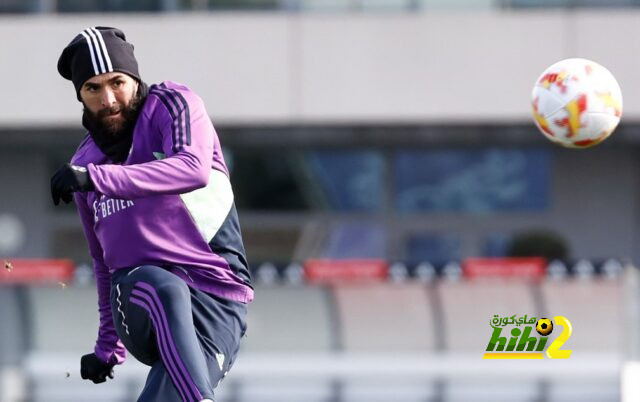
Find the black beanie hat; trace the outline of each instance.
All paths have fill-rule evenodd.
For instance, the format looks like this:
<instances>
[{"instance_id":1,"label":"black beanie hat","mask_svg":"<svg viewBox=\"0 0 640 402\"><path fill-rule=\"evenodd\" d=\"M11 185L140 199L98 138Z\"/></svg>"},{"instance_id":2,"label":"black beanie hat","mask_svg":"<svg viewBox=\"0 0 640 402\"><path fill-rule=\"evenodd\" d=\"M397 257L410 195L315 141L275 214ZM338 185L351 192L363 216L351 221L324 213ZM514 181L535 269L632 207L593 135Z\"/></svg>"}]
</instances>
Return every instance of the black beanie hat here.
<instances>
[{"instance_id":1,"label":"black beanie hat","mask_svg":"<svg viewBox=\"0 0 640 402\"><path fill-rule=\"evenodd\" d=\"M58 61L57 68L62 77L72 81L76 90L78 100L80 100L80 90L85 81L94 76L105 73L116 71L125 73L141 82L138 70L138 65L134 55L134 46L126 40L124 33L117 28L105 27L92 27L84 30L73 39L63 51Z\"/></svg>"}]
</instances>

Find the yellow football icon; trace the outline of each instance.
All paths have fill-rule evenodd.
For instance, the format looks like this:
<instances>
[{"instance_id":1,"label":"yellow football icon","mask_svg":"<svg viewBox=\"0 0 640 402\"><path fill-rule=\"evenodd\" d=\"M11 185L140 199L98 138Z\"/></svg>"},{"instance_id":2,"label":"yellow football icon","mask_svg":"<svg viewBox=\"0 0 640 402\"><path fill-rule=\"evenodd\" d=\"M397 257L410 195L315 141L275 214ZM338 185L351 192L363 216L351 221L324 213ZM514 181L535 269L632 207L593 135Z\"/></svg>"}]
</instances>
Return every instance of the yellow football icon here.
<instances>
[{"instance_id":1,"label":"yellow football icon","mask_svg":"<svg viewBox=\"0 0 640 402\"><path fill-rule=\"evenodd\" d=\"M543 336L547 336L552 332L553 328L553 323L551 319L545 318L540 318L537 323L536 326L536 330L539 334Z\"/></svg>"}]
</instances>

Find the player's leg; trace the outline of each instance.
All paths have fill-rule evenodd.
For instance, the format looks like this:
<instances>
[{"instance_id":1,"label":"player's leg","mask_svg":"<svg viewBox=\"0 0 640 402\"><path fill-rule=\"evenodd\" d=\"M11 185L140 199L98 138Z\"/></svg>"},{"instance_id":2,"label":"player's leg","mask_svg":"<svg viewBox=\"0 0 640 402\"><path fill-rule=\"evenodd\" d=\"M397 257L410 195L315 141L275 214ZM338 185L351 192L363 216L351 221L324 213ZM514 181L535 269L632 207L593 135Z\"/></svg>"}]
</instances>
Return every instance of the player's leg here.
<instances>
[{"instance_id":1,"label":"player's leg","mask_svg":"<svg viewBox=\"0 0 640 402\"><path fill-rule=\"evenodd\" d=\"M246 318L247 306L242 303L223 299L195 289L191 289L192 297L192 308L195 329L208 364L211 381L215 388L231 368L238 352L241 339L246 330Z\"/></svg>"},{"instance_id":2,"label":"player's leg","mask_svg":"<svg viewBox=\"0 0 640 402\"><path fill-rule=\"evenodd\" d=\"M113 319L117 334L129 353L142 363L152 367L160 358L159 352L156 343L156 337L152 319L144 308L128 302L133 289L132 284L124 280L127 274L131 270L119 270L112 275L111 304Z\"/></svg>"},{"instance_id":3,"label":"player's leg","mask_svg":"<svg viewBox=\"0 0 640 402\"><path fill-rule=\"evenodd\" d=\"M174 385L162 361L158 360L151 368L144 387L137 401L138 402L168 402L181 401L181 395L179 395L177 389Z\"/></svg>"},{"instance_id":4,"label":"player's leg","mask_svg":"<svg viewBox=\"0 0 640 402\"><path fill-rule=\"evenodd\" d=\"M172 402L181 400L177 390L173 385L172 381L161 360L152 366L146 380L145 385L139 397L136 402ZM213 402L213 399L205 399L199 402Z\"/></svg>"},{"instance_id":5,"label":"player's leg","mask_svg":"<svg viewBox=\"0 0 640 402\"><path fill-rule=\"evenodd\" d=\"M151 363L148 359L153 354L147 349L154 349L163 364L153 363L149 380L162 386L145 387L144 399L139 401L200 401L207 398L213 399L213 389L210 379L206 360L196 333L193 320L190 289L182 279L160 267L152 266L143 266L136 268L114 273L112 287L112 308L118 334L127 348L137 358L141 357L147 361L140 359L143 363ZM136 324L138 320L150 323L154 342L149 342L150 332L145 330L144 326ZM171 387L175 388L173 396L165 390Z\"/></svg>"}]
</instances>

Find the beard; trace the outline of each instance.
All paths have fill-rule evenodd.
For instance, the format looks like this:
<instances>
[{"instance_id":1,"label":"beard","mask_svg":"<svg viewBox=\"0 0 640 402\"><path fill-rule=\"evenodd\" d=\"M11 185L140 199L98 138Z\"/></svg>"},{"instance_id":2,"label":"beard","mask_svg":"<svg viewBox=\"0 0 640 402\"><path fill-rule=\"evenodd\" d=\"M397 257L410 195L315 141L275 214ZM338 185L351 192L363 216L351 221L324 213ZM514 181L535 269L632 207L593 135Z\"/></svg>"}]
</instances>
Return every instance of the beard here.
<instances>
[{"instance_id":1,"label":"beard","mask_svg":"<svg viewBox=\"0 0 640 402\"><path fill-rule=\"evenodd\" d=\"M91 112L85 105L83 110L85 119L93 131L108 138L116 138L131 134L135 126L143 101L142 91L140 85L136 93L127 105L115 105L109 108L102 109L96 113ZM109 117L120 112L120 118L117 119Z\"/></svg>"}]
</instances>

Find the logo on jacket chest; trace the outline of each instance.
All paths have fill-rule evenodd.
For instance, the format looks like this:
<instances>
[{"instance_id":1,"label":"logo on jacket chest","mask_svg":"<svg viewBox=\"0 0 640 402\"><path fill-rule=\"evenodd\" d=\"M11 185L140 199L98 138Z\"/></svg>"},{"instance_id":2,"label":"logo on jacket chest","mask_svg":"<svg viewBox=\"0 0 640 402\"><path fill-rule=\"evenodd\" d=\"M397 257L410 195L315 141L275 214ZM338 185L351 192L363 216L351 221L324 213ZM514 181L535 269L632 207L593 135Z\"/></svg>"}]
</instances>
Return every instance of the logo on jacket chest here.
<instances>
[{"instance_id":1,"label":"logo on jacket chest","mask_svg":"<svg viewBox=\"0 0 640 402\"><path fill-rule=\"evenodd\" d=\"M133 201L130 200L112 199L102 195L98 200L93 201L94 219L96 223L99 219L103 219L120 212L125 209L129 208L135 205Z\"/></svg>"}]
</instances>

